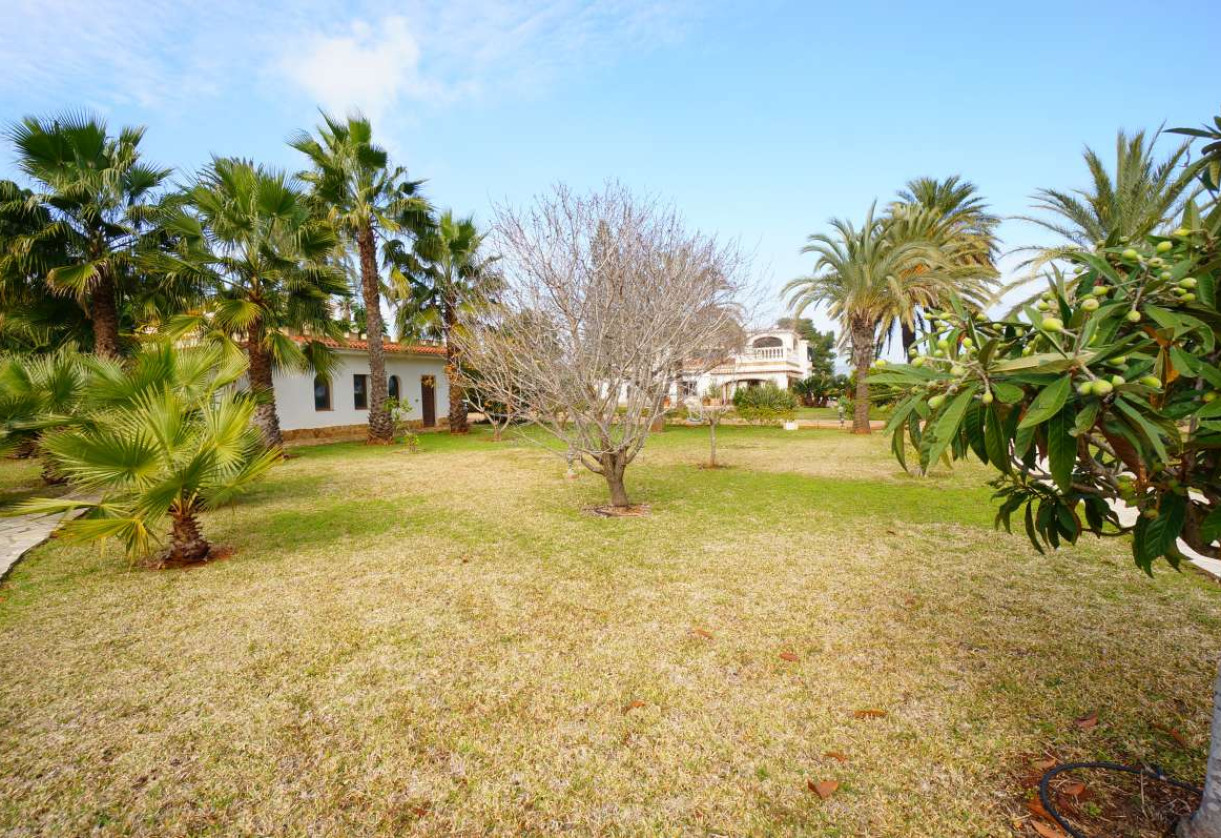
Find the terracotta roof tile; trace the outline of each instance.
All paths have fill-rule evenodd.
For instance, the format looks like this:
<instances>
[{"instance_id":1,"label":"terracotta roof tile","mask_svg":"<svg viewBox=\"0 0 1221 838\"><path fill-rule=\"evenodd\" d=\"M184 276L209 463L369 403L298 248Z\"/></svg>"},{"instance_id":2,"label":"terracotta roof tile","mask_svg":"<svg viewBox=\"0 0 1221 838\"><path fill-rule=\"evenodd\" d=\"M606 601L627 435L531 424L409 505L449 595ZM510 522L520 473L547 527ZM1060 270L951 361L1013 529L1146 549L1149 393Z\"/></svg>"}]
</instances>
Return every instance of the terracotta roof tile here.
<instances>
[{"instance_id":1,"label":"terracotta roof tile","mask_svg":"<svg viewBox=\"0 0 1221 838\"><path fill-rule=\"evenodd\" d=\"M445 356L445 346L435 344L402 344L388 341L383 343L384 351L389 353L408 354L418 354L440 356ZM345 349L361 351L368 351L368 340L351 338L339 340L329 338L294 335L293 340L299 343L304 343L313 340L333 349Z\"/></svg>"}]
</instances>

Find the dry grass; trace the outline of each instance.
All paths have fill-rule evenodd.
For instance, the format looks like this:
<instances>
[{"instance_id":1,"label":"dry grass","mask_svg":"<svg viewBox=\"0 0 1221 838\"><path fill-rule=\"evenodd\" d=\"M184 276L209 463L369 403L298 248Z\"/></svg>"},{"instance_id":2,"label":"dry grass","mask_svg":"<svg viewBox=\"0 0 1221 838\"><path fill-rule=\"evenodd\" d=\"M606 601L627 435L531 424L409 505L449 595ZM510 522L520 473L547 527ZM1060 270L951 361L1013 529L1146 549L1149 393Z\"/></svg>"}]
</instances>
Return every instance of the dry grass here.
<instances>
[{"instance_id":1,"label":"dry grass","mask_svg":"<svg viewBox=\"0 0 1221 838\"><path fill-rule=\"evenodd\" d=\"M190 571L132 571L115 551L47 544L19 566L0 593L0 830L13 835L680 835L975 836L1012 834L1025 792L1017 778L1029 753L1151 760L1186 778L1202 772L1218 624L1218 590L1199 576L1160 571L1152 581L1136 572L1122 542L1093 543L1041 558L1020 537L994 533L980 468L921 482L899 474L879 437L722 428L723 470L699 470L706 438L700 431L671 430L658 437L627 477L635 500L651 505L648 516L606 520L583 511L605 500L596 477L564 480L562 463L531 448L428 436L417 455L349 445L305 451L242 505L208 518L209 533L238 552L224 562ZM809 780L841 783L826 801L807 789ZM1095 710L1101 724L1082 732L1072 719ZM1183 733L1188 749L1154 728L1155 722ZM881 718L856 718L861 708L886 711Z\"/></svg>"}]
</instances>

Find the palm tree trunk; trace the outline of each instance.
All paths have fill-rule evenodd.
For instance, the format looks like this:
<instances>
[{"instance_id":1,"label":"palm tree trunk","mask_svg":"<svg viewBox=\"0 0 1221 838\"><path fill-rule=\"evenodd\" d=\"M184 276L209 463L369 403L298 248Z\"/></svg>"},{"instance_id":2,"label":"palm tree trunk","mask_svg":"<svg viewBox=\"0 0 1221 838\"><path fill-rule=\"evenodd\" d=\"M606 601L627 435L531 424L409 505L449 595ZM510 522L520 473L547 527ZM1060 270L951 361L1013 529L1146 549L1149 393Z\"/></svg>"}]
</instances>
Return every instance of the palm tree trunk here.
<instances>
[{"instance_id":1,"label":"palm tree trunk","mask_svg":"<svg viewBox=\"0 0 1221 838\"><path fill-rule=\"evenodd\" d=\"M360 231L358 241L361 269L362 290L366 313L367 340L370 370L367 441L371 444L392 444L394 435L394 425L387 407L387 381L383 340L383 323L380 306L380 288L376 257L376 246L371 222Z\"/></svg>"},{"instance_id":2,"label":"palm tree trunk","mask_svg":"<svg viewBox=\"0 0 1221 838\"><path fill-rule=\"evenodd\" d=\"M461 385L459 371L459 351L453 340L453 331L456 324L456 316L453 301L446 299L443 303L442 319L446 354L446 363L445 370L447 379L449 407L448 412L448 425L450 434L464 434L469 432L468 411L464 389Z\"/></svg>"},{"instance_id":3,"label":"palm tree trunk","mask_svg":"<svg viewBox=\"0 0 1221 838\"><path fill-rule=\"evenodd\" d=\"M600 459L604 477L607 483L611 498L611 505L618 508L630 507L631 503L625 487L624 474L626 467L626 455L622 452L609 452L601 455Z\"/></svg>"},{"instance_id":4,"label":"palm tree trunk","mask_svg":"<svg viewBox=\"0 0 1221 838\"><path fill-rule=\"evenodd\" d=\"M1191 818L1180 823L1177 832L1178 838L1221 838L1221 669L1220 667L1214 690L1214 704L1210 745L1203 794L1199 807Z\"/></svg>"},{"instance_id":5,"label":"palm tree trunk","mask_svg":"<svg viewBox=\"0 0 1221 838\"><path fill-rule=\"evenodd\" d=\"M94 336L94 353L100 357L115 358L119 356L119 316L115 284L107 268L103 267L99 272L90 297L90 315Z\"/></svg>"},{"instance_id":6,"label":"palm tree trunk","mask_svg":"<svg viewBox=\"0 0 1221 838\"><path fill-rule=\"evenodd\" d=\"M202 535L195 513L189 509L176 508L171 510L172 527L169 547L164 559L167 564L188 564L206 560L210 551L210 544Z\"/></svg>"},{"instance_id":7,"label":"palm tree trunk","mask_svg":"<svg viewBox=\"0 0 1221 838\"><path fill-rule=\"evenodd\" d=\"M901 340L905 359L909 357L908 353L911 347L915 344L917 337L914 324L901 323Z\"/></svg>"},{"instance_id":8,"label":"palm tree trunk","mask_svg":"<svg viewBox=\"0 0 1221 838\"><path fill-rule=\"evenodd\" d=\"M262 339L263 331L261 324L255 324L248 335L245 347L249 362L248 375L251 391L258 400L253 421L259 430L265 445L269 448L282 448L283 439L279 423L275 399L272 360Z\"/></svg>"},{"instance_id":9,"label":"palm tree trunk","mask_svg":"<svg viewBox=\"0 0 1221 838\"><path fill-rule=\"evenodd\" d=\"M869 395L868 372L874 357L874 324L866 319L859 319L852 322L852 352L856 376L853 433L860 434L871 434L869 419Z\"/></svg>"}]
</instances>

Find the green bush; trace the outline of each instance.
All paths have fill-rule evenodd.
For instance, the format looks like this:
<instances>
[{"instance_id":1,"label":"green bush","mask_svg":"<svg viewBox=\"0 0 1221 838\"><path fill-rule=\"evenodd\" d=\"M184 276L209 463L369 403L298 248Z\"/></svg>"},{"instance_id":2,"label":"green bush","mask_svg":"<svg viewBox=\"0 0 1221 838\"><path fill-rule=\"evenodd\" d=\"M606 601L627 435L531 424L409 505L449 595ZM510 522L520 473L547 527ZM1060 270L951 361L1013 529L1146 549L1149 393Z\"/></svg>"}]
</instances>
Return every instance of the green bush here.
<instances>
[{"instance_id":1,"label":"green bush","mask_svg":"<svg viewBox=\"0 0 1221 838\"><path fill-rule=\"evenodd\" d=\"M794 418L798 403L797 398L790 390L782 389L772 382L767 382L760 386L740 388L734 392L733 401L737 414L751 423L765 423Z\"/></svg>"}]
</instances>

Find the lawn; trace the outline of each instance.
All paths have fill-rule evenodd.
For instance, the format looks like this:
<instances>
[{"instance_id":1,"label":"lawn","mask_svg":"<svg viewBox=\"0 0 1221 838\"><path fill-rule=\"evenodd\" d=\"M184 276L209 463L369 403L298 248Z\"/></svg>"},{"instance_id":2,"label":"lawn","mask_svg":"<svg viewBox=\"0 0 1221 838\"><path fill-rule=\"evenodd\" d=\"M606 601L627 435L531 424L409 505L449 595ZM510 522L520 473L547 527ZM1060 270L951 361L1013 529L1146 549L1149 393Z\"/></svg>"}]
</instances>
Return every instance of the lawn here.
<instances>
[{"instance_id":1,"label":"lawn","mask_svg":"<svg viewBox=\"0 0 1221 838\"><path fill-rule=\"evenodd\" d=\"M603 519L585 510L604 501L604 484L590 474L566 481L562 461L530 445L425 434L418 454L343 444L303 450L239 505L206 517L208 534L237 552L197 570L153 572L130 567L117 550L49 543L22 561L0 591L0 833L20 835L639 835L1012 836L1031 793L1024 776L1042 755L1152 761L1188 779L1202 778L1221 614L1218 588L1195 572L1138 574L1122 541L1093 541L1043 558L1020 536L994 532L985 469L969 465L922 480L901 473L880 436L724 426L719 433L726 470L700 470L706 432L672 427L654 438L627 478L635 499L651 506L646 517ZM824 801L808 785L828 779L841 785ZM1073 722L1094 713L1097 727Z\"/></svg>"}]
</instances>

